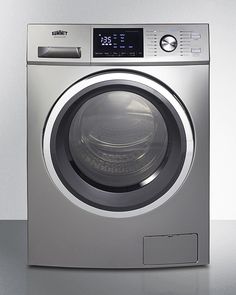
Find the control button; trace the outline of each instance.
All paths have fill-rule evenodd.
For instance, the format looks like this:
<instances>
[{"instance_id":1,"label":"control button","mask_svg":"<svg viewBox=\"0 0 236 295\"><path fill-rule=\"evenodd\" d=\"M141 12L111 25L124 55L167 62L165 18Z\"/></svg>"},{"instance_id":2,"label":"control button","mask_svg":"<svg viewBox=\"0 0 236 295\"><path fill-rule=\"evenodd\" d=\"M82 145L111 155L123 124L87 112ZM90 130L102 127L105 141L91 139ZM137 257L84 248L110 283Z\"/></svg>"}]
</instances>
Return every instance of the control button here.
<instances>
[{"instance_id":1,"label":"control button","mask_svg":"<svg viewBox=\"0 0 236 295\"><path fill-rule=\"evenodd\" d=\"M191 48L191 52L194 53L201 53L201 48Z\"/></svg>"},{"instance_id":2,"label":"control button","mask_svg":"<svg viewBox=\"0 0 236 295\"><path fill-rule=\"evenodd\" d=\"M201 35L198 33L191 33L191 38L195 40L197 40L201 38Z\"/></svg>"},{"instance_id":3,"label":"control button","mask_svg":"<svg viewBox=\"0 0 236 295\"><path fill-rule=\"evenodd\" d=\"M162 37L160 41L160 46L162 49L163 50L167 52L171 52L175 50L177 47L177 41L175 37L171 35L166 35Z\"/></svg>"}]
</instances>

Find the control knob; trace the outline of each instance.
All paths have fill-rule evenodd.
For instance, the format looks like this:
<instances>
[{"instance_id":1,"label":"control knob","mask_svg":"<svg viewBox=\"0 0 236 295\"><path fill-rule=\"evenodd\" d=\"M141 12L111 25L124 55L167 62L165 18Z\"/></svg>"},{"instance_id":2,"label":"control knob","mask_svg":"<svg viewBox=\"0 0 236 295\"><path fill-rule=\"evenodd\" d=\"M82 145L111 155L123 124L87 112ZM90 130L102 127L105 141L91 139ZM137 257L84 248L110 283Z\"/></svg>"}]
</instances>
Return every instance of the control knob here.
<instances>
[{"instance_id":1,"label":"control knob","mask_svg":"<svg viewBox=\"0 0 236 295\"><path fill-rule=\"evenodd\" d=\"M175 50L177 47L177 41L175 37L171 35L166 35L162 37L160 41L160 46L162 49L163 50L167 52L171 52Z\"/></svg>"}]
</instances>

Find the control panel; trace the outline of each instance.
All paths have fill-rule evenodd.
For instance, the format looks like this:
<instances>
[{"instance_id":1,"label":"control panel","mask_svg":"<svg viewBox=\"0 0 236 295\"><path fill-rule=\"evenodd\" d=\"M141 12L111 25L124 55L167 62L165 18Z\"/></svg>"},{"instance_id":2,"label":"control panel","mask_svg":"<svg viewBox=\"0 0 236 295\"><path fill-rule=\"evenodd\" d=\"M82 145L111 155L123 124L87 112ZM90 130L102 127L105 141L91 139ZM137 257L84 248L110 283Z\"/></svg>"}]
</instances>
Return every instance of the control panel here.
<instances>
[{"instance_id":1,"label":"control panel","mask_svg":"<svg viewBox=\"0 0 236 295\"><path fill-rule=\"evenodd\" d=\"M55 25L41 25L33 24L28 26L28 63L57 63L98 64L149 64L178 63L182 64L209 63L209 29L207 24L175 24L121 25Z\"/></svg>"},{"instance_id":2,"label":"control panel","mask_svg":"<svg viewBox=\"0 0 236 295\"><path fill-rule=\"evenodd\" d=\"M160 25L158 26L153 26L145 30L146 57L150 57L154 58L160 56L172 56L181 58L182 60L187 59L207 58L208 54L208 32L204 26L205 25L173 25L165 27L165 25Z\"/></svg>"}]
</instances>

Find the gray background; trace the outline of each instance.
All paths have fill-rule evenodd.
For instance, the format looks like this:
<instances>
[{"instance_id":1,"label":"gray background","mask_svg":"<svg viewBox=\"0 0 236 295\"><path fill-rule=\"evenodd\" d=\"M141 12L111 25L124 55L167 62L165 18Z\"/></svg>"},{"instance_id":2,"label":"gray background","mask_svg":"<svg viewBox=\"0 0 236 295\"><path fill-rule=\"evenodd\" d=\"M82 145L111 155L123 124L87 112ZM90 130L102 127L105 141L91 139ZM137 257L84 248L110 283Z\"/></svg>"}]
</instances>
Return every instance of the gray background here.
<instances>
[{"instance_id":1,"label":"gray background","mask_svg":"<svg viewBox=\"0 0 236 295\"><path fill-rule=\"evenodd\" d=\"M236 199L234 194L235 172L236 158L234 154L236 147L236 138L235 134L236 120L235 109L236 105L234 92L236 55L236 20L235 16L236 6L236 0L201 0L195 1L191 0L121 0L117 1L105 0L96 1L92 0L81 1L75 0L9 0L1 3L0 15L1 35L0 57L1 73L0 86L1 92L0 101L0 219L27 219L26 202L26 64L25 52L26 44L26 29L27 23L34 22L75 23L163 23L206 22L210 24L211 49L211 219L236 219Z\"/></svg>"}]
</instances>

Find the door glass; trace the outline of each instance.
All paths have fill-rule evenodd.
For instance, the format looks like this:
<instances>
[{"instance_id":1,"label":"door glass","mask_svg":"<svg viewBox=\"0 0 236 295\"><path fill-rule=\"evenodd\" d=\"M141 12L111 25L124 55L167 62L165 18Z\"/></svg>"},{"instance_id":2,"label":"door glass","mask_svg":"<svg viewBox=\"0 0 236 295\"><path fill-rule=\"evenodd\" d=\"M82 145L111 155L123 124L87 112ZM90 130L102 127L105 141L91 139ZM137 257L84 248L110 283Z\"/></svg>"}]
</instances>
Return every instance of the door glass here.
<instances>
[{"instance_id":1,"label":"door glass","mask_svg":"<svg viewBox=\"0 0 236 295\"><path fill-rule=\"evenodd\" d=\"M89 179L101 185L113 187L126 187L138 184L156 172L162 163L167 151L168 141L167 127L162 116L156 107L144 97L129 91L110 91L93 97L83 104L77 112L72 122L69 133L69 147L72 158L79 171Z\"/></svg>"}]
</instances>

